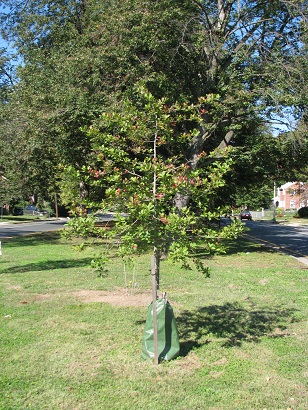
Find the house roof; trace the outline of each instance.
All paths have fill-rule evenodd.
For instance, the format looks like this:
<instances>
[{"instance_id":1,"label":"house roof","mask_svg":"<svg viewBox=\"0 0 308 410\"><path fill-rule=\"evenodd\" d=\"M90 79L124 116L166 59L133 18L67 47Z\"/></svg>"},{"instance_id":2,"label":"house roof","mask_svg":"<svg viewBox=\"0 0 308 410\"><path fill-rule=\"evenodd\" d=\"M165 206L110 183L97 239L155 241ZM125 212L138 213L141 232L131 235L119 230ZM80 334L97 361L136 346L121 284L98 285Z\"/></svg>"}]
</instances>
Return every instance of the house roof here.
<instances>
[{"instance_id":1,"label":"house roof","mask_svg":"<svg viewBox=\"0 0 308 410\"><path fill-rule=\"evenodd\" d=\"M286 189L298 183L296 182L288 182L284 184L279 187L281 189Z\"/></svg>"}]
</instances>

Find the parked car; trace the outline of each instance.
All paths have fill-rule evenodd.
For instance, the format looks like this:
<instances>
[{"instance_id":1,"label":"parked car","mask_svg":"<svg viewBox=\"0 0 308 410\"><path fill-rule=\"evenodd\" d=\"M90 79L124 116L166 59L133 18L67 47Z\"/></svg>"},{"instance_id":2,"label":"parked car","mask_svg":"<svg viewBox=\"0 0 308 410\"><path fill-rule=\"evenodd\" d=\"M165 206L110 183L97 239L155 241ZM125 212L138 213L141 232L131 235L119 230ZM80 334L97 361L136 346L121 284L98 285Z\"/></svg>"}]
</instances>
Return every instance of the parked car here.
<instances>
[{"instance_id":1,"label":"parked car","mask_svg":"<svg viewBox=\"0 0 308 410\"><path fill-rule=\"evenodd\" d=\"M99 226L101 226L110 227L114 225L116 220L116 213L114 212L103 211L99 211L93 214L93 215L95 219L95 224ZM127 215L128 214L124 213L119 214L123 217L127 217Z\"/></svg>"},{"instance_id":2,"label":"parked car","mask_svg":"<svg viewBox=\"0 0 308 410\"><path fill-rule=\"evenodd\" d=\"M33 205L28 205L24 210L24 214L33 215L37 215L42 216L48 214L48 211L44 210L42 210Z\"/></svg>"},{"instance_id":3,"label":"parked car","mask_svg":"<svg viewBox=\"0 0 308 410\"><path fill-rule=\"evenodd\" d=\"M250 212L248 211L242 211L240 215L240 219L243 220L243 219L248 220L252 220L252 216Z\"/></svg>"}]
</instances>

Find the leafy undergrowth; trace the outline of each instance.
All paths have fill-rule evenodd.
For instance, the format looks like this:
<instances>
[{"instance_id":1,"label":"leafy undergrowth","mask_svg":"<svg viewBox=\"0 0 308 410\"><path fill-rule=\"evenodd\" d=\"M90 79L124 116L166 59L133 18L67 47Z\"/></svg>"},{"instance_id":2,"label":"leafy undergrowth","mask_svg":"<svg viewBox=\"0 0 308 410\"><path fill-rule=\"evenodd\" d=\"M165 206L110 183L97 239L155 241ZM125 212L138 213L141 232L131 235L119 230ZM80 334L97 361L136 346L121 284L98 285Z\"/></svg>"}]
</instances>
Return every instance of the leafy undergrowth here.
<instances>
[{"instance_id":1,"label":"leafy undergrowth","mask_svg":"<svg viewBox=\"0 0 308 410\"><path fill-rule=\"evenodd\" d=\"M268 251L258 245L241 241L230 247L227 255L213 257L207 261L211 268L211 278L205 278L194 270L185 271L167 261L161 263L161 290L166 291L175 314L181 340L181 351L178 359L155 366L150 362L141 359L141 345L148 303L151 298L150 261L148 256L139 258L134 265L125 265L116 258L109 259L107 276L101 278L90 268L90 261L99 247L86 248L81 252L54 233L12 239L1 244L3 253L0 260L1 337L0 409L13 410L30 408L41 409L203 409L213 410L234 409L305 409L307 402L306 386L307 364L307 306L305 299L307 292L307 267L288 256Z\"/></svg>"}]
</instances>

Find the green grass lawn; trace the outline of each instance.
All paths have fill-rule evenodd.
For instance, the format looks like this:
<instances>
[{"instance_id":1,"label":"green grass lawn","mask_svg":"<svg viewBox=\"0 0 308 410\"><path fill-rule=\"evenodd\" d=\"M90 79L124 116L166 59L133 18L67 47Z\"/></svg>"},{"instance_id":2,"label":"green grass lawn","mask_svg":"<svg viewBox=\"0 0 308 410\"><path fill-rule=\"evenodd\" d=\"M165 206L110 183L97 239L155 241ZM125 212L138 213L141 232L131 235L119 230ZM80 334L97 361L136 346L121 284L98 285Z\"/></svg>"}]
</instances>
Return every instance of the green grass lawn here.
<instances>
[{"instance_id":1,"label":"green grass lawn","mask_svg":"<svg viewBox=\"0 0 308 410\"><path fill-rule=\"evenodd\" d=\"M308 408L307 391L307 266L288 256L268 251L260 246L240 241L230 249L227 255L214 257L208 261L212 276L207 279L195 271L185 271L167 261L161 263L161 291L166 291L175 314L180 336L181 352L179 358L155 366L152 362L141 359L141 345L148 305L151 299L150 259L147 255L137 260L134 266L125 266L116 258L110 259L108 276L101 277L90 268L90 261L99 246L80 252L57 233L29 236L2 241L2 255L0 259L0 331L1 337L0 410L38 409L80 409L87 410L112 409L215 410L232 409L303 410Z\"/></svg>"}]
</instances>

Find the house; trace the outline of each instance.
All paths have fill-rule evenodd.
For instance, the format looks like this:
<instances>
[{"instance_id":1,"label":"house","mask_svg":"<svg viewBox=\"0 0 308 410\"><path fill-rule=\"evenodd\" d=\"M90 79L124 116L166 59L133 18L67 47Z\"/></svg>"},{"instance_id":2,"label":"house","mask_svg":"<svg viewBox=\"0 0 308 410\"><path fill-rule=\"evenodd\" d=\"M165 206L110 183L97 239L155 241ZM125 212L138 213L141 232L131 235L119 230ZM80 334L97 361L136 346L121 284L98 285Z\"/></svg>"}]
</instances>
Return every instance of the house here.
<instances>
[{"instance_id":1,"label":"house","mask_svg":"<svg viewBox=\"0 0 308 410\"><path fill-rule=\"evenodd\" d=\"M308 183L300 182L288 182L274 190L275 192L274 202L277 208L280 208L284 210L291 209L297 210L298 209L305 206L308 206Z\"/></svg>"}]
</instances>

